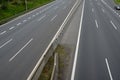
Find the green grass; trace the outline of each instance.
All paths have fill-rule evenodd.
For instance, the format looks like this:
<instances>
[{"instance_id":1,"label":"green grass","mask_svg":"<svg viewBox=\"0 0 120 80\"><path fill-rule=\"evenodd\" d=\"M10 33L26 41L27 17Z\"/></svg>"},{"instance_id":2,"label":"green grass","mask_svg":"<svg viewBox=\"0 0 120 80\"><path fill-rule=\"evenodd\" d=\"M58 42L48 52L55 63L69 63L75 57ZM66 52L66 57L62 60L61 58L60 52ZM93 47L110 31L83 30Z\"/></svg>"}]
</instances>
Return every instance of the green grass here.
<instances>
[{"instance_id":1,"label":"green grass","mask_svg":"<svg viewBox=\"0 0 120 80\"><path fill-rule=\"evenodd\" d=\"M23 5L22 3L15 5L11 2L8 4L8 8L7 9L4 9L4 10L0 8L0 24L2 24L14 18L15 17L25 13L25 5ZM53 0L33 0L33 1L29 1L27 2L27 6L28 6L28 11L32 10L33 9L41 6L46 4L52 2ZM34 1L34 2L33 1Z\"/></svg>"},{"instance_id":2,"label":"green grass","mask_svg":"<svg viewBox=\"0 0 120 80\"><path fill-rule=\"evenodd\" d=\"M115 0L113 1L117 4L120 4L120 0Z\"/></svg>"},{"instance_id":3,"label":"green grass","mask_svg":"<svg viewBox=\"0 0 120 80\"><path fill-rule=\"evenodd\" d=\"M53 68L54 64L54 56L50 57L50 58L46 64L38 80L50 80Z\"/></svg>"},{"instance_id":4,"label":"green grass","mask_svg":"<svg viewBox=\"0 0 120 80\"><path fill-rule=\"evenodd\" d=\"M59 63L58 67L59 69L58 76L58 80L63 80L63 77L64 73L63 75L64 69L65 65L66 66L64 62L67 57L68 57L64 47L62 45L58 45L58 47L57 47L55 52L58 53L58 65Z\"/></svg>"}]
</instances>

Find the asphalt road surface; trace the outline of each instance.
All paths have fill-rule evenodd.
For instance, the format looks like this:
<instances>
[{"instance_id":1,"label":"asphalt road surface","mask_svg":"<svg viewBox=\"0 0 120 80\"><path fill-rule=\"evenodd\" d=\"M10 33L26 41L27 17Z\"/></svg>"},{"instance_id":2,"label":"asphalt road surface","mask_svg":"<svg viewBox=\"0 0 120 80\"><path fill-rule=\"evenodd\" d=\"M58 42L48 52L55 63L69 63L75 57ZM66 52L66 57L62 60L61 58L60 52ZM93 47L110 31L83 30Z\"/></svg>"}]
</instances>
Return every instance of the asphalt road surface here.
<instances>
[{"instance_id":1,"label":"asphalt road surface","mask_svg":"<svg viewBox=\"0 0 120 80\"><path fill-rule=\"evenodd\" d=\"M77 47L78 49L76 53L77 53L76 61L73 63L76 63L75 67L75 71L73 73L73 78L70 79L73 80L120 80L120 13L114 9L114 2L111 0L84 0L83 3L83 15L81 20L82 24L80 25L81 29L80 36L78 43L79 46Z\"/></svg>"},{"instance_id":2,"label":"asphalt road surface","mask_svg":"<svg viewBox=\"0 0 120 80\"><path fill-rule=\"evenodd\" d=\"M68 14L74 4L76 0L57 0L47 5L36 9L11 21L5 24L0 26L0 80L26 80L36 64L39 59L43 53L54 36L62 23Z\"/></svg>"}]
</instances>

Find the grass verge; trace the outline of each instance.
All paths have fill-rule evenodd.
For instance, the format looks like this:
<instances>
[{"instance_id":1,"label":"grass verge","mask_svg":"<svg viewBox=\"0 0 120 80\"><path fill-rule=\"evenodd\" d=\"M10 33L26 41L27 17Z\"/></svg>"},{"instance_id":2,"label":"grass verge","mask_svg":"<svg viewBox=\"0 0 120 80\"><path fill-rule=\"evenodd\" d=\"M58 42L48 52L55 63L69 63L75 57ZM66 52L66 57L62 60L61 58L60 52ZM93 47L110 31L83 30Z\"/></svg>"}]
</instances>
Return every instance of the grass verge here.
<instances>
[{"instance_id":1,"label":"grass verge","mask_svg":"<svg viewBox=\"0 0 120 80\"><path fill-rule=\"evenodd\" d=\"M114 0L114 1L118 6L120 4L120 0Z\"/></svg>"},{"instance_id":2,"label":"grass verge","mask_svg":"<svg viewBox=\"0 0 120 80\"><path fill-rule=\"evenodd\" d=\"M38 80L50 80L53 68L54 64L54 54L53 57L52 55L46 64Z\"/></svg>"},{"instance_id":3,"label":"grass verge","mask_svg":"<svg viewBox=\"0 0 120 80\"><path fill-rule=\"evenodd\" d=\"M26 12L25 5L22 4L22 2L16 5L11 2L9 2L8 7L7 9L0 9L0 25L5 23L16 17L17 17L21 15L34 9L49 3L55 0L32 0L35 2L33 2L29 0L28 1L27 3L28 9Z\"/></svg>"}]
</instances>

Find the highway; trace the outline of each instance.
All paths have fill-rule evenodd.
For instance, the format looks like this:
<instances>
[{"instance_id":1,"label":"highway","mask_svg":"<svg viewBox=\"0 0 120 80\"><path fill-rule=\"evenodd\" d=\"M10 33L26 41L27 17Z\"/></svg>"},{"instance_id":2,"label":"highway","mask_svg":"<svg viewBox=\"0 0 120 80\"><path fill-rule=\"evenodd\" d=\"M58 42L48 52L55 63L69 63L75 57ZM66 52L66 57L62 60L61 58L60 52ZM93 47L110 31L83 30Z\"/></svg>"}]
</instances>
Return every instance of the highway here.
<instances>
[{"instance_id":1,"label":"highway","mask_svg":"<svg viewBox=\"0 0 120 80\"><path fill-rule=\"evenodd\" d=\"M77 0L56 0L52 2L51 3L44 6L36 9L30 12L15 19L7 23L0 26L0 80L26 80L32 71L38 61L54 36L58 30L68 14L71 9L76 1Z\"/></svg>"},{"instance_id":2,"label":"highway","mask_svg":"<svg viewBox=\"0 0 120 80\"><path fill-rule=\"evenodd\" d=\"M76 48L74 61L72 74L71 79L72 80L120 80L120 40L120 12L115 10L114 7L115 4L114 4L113 0L83 0L83 8L81 18L80 27L77 44Z\"/></svg>"}]
</instances>

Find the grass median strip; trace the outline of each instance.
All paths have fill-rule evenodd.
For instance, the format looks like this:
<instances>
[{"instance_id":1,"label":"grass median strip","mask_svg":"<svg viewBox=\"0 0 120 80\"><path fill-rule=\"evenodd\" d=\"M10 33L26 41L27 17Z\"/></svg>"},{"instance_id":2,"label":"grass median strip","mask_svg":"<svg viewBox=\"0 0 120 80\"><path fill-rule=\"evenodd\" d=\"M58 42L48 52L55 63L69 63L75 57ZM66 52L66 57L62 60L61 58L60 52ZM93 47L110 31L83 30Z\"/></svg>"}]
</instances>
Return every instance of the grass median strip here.
<instances>
[{"instance_id":1,"label":"grass median strip","mask_svg":"<svg viewBox=\"0 0 120 80\"><path fill-rule=\"evenodd\" d=\"M54 64L54 56L51 56L47 63L46 64L38 80L50 80L53 68Z\"/></svg>"},{"instance_id":2,"label":"grass median strip","mask_svg":"<svg viewBox=\"0 0 120 80\"><path fill-rule=\"evenodd\" d=\"M63 74L68 72L65 72L65 70L68 66L68 62L67 61L69 60L66 60L70 58L69 57L64 47L65 46L59 45L57 46L59 47L57 47L55 52L58 53L58 71L59 69L58 76L58 80L64 80L65 78L65 74Z\"/></svg>"},{"instance_id":3,"label":"grass median strip","mask_svg":"<svg viewBox=\"0 0 120 80\"><path fill-rule=\"evenodd\" d=\"M57 75L58 80L63 80L64 79L63 75L65 74L63 73L65 69L66 63L64 63L64 59L65 61L68 56L66 53L66 52L63 46L59 45L58 46L55 51L54 53L58 53L58 77ZM54 64L54 54L53 57L52 55L46 64L38 80L50 80L51 78L52 73Z\"/></svg>"}]
</instances>

